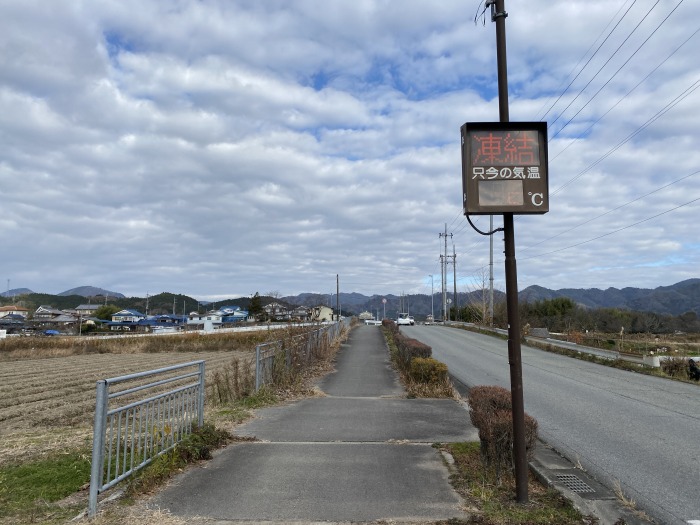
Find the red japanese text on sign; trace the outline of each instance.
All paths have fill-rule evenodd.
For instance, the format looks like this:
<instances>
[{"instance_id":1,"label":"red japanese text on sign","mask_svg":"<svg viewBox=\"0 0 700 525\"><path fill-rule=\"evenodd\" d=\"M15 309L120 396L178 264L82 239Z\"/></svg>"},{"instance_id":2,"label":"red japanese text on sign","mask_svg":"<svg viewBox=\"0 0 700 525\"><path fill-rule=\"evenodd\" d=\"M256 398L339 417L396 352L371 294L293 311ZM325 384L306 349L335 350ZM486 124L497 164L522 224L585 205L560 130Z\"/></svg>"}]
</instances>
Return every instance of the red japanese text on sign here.
<instances>
[{"instance_id":1,"label":"red japanese text on sign","mask_svg":"<svg viewBox=\"0 0 700 525\"><path fill-rule=\"evenodd\" d=\"M471 141L472 165L477 166L529 166L540 165L540 153L539 136L537 130L511 130L480 131L471 133Z\"/></svg>"}]
</instances>

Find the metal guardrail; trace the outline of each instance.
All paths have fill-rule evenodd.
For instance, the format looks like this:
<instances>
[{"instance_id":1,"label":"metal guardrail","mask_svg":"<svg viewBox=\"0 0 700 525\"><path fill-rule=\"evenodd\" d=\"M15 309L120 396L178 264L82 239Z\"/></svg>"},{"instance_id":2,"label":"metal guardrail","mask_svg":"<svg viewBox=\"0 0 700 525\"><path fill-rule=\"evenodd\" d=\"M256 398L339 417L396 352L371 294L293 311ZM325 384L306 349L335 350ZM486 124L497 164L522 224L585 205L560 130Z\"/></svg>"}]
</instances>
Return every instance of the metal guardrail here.
<instances>
[{"instance_id":1,"label":"metal guardrail","mask_svg":"<svg viewBox=\"0 0 700 525\"><path fill-rule=\"evenodd\" d=\"M88 511L89 518L96 515L98 494L110 488L150 463L159 456L174 448L177 443L192 432L193 425L203 426L205 381L205 362L200 360L158 369L98 381L96 387L97 391ZM110 401L118 398L123 398L125 405L110 409ZM129 383L124 390L110 392L110 387L120 383ZM139 400L145 393L149 396Z\"/></svg>"},{"instance_id":2,"label":"metal guardrail","mask_svg":"<svg viewBox=\"0 0 700 525\"><path fill-rule=\"evenodd\" d=\"M340 335L344 322L338 322L326 325L319 329L301 335L295 336L289 340L279 340L268 343L260 344L256 346L255 392L259 391L264 385L272 383L276 375L282 371L281 367L288 371L294 365L308 365L312 360L315 353L320 351L328 346Z\"/></svg>"}]
</instances>

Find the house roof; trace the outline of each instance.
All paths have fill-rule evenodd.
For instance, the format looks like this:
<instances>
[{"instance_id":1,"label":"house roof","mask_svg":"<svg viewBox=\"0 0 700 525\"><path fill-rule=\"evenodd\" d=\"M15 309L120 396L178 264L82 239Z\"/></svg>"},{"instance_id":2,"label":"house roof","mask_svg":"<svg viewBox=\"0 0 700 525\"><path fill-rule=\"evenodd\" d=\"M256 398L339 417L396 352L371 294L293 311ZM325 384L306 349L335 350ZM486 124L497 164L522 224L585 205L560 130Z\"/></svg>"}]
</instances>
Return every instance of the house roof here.
<instances>
[{"instance_id":1,"label":"house roof","mask_svg":"<svg viewBox=\"0 0 700 525\"><path fill-rule=\"evenodd\" d=\"M117 316L133 316L146 317L145 314L140 313L136 310L130 309L124 309L112 315L112 317Z\"/></svg>"},{"instance_id":2,"label":"house roof","mask_svg":"<svg viewBox=\"0 0 700 525\"><path fill-rule=\"evenodd\" d=\"M78 321L78 318L72 315L66 314L62 314L49 320L47 321L52 322L58 323L65 322L74 322Z\"/></svg>"},{"instance_id":3,"label":"house roof","mask_svg":"<svg viewBox=\"0 0 700 525\"><path fill-rule=\"evenodd\" d=\"M96 310L101 307L99 306L101 305L93 304L81 304L74 309L77 310L92 310L92 311Z\"/></svg>"},{"instance_id":4,"label":"house roof","mask_svg":"<svg viewBox=\"0 0 700 525\"><path fill-rule=\"evenodd\" d=\"M60 315L64 314L64 312L49 305L42 305L37 308L37 309L35 313L46 313L56 315Z\"/></svg>"},{"instance_id":5,"label":"house roof","mask_svg":"<svg viewBox=\"0 0 700 525\"><path fill-rule=\"evenodd\" d=\"M0 307L0 312L13 311L23 311L27 312L30 311L26 308L15 306L9 305L11 306L4 306Z\"/></svg>"}]
</instances>

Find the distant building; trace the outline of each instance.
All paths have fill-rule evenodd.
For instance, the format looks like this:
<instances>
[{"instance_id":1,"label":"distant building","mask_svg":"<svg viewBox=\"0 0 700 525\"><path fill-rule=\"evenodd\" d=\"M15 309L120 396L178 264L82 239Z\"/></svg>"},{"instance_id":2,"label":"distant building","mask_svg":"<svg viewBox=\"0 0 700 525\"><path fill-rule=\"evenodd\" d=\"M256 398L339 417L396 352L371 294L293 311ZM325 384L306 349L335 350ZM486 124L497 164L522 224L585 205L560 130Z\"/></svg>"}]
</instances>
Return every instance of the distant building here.
<instances>
[{"instance_id":1,"label":"distant building","mask_svg":"<svg viewBox=\"0 0 700 525\"><path fill-rule=\"evenodd\" d=\"M334 321L334 315L333 311L330 307L321 305L312 308L311 311L312 312L311 321L319 322Z\"/></svg>"},{"instance_id":2,"label":"distant building","mask_svg":"<svg viewBox=\"0 0 700 525\"><path fill-rule=\"evenodd\" d=\"M311 314L310 308L303 306L299 306L295 308L290 312L291 319L295 321L304 321L308 320Z\"/></svg>"},{"instance_id":3,"label":"distant building","mask_svg":"<svg viewBox=\"0 0 700 525\"><path fill-rule=\"evenodd\" d=\"M291 316L289 311L287 307L279 303L274 302L267 305L263 308L269 319L276 321L286 321L290 320Z\"/></svg>"},{"instance_id":4,"label":"distant building","mask_svg":"<svg viewBox=\"0 0 700 525\"><path fill-rule=\"evenodd\" d=\"M91 317L95 315L96 310L100 308L100 305L94 304L81 304L75 308L75 312L79 315L85 317Z\"/></svg>"},{"instance_id":5,"label":"distant building","mask_svg":"<svg viewBox=\"0 0 700 525\"><path fill-rule=\"evenodd\" d=\"M22 307L16 306L10 305L12 306L6 306L0 307L0 318L10 315L20 316L26 319L28 315L29 311L28 309Z\"/></svg>"},{"instance_id":6,"label":"distant building","mask_svg":"<svg viewBox=\"0 0 700 525\"><path fill-rule=\"evenodd\" d=\"M374 319L374 315L367 311L360 313L358 317L360 318L359 319L363 321L366 320L372 320Z\"/></svg>"},{"instance_id":7,"label":"distant building","mask_svg":"<svg viewBox=\"0 0 700 525\"><path fill-rule=\"evenodd\" d=\"M60 316L66 315L66 313L61 310L56 309L49 305L40 305L34 313L34 320L39 321L46 321L54 319Z\"/></svg>"},{"instance_id":8,"label":"distant building","mask_svg":"<svg viewBox=\"0 0 700 525\"><path fill-rule=\"evenodd\" d=\"M146 319L146 315L143 314L135 310L126 309L118 312L112 315L112 322L117 323L138 323L141 319Z\"/></svg>"}]
</instances>

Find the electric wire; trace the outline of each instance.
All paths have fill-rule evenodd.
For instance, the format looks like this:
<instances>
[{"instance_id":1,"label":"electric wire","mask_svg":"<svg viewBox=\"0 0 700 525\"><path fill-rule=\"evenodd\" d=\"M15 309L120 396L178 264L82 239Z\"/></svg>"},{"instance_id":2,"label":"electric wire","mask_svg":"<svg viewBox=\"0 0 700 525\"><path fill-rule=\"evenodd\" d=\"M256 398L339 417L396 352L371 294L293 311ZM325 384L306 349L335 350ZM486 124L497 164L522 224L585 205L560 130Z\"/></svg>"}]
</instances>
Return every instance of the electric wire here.
<instances>
[{"instance_id":1,"label":"electric wire","mask_svg":"<svg viewBox=\"0 0 700 525\"><path fill-rule=\"evenodd\" d=\"M562 85L572 76L584 59L599 40L608 29L613 22L617 17L622 10L626 4L622 4L618 10L615 14L611 19L607 26L602 30L598 36L592 43L576 64L571 70L565 79L559 84ZM534 114L540 114L544 109L548 103L549 99L544 102L539 110ZM541 121L544 119L544 116L537 119ZM565 94L566 90L561 95Z\"/></svg>"},{"instance_id":2,"label":"electric wire","mask_svg":"<svg viewBox=\"0 0 700 525\"><path fill-rule=\"evenodd\" d=\"M548 129L552 127L559 119L573 104L584 92L608 64L617 54L646 19L654 8L655 8L661 0L657 0L655 4L649 9L642 19L627 36L598 70L593 76L579 92L557 116L551 123L548 123Z\"/></svg>"},{"instance_id":3,"label":"electric wire","mask_svg":"<svg viewBox=\"0 0 700 525\"><path fill-rule=\"evenodd\" d=\"M602 120L614 109L621 103L633 92L646 81L663 65L695 36L700 32L700 28L698 28L681 44L677 47L648 74L614 103L611 107L575 138L576 139L586 136L591 129ZM551 163L576 142L571 141L561 150L557 154L550 158L550 163Z\"/></svg>"},{"instance_id":4,"label":"electric wire","mask_svg":"<svg viewBox=\"0 0 700 525\"><path fill-rule=\"evenodd\" d=\"M551 195L555 195L595 167L627 143L646 129L673 108L689 96L700 87L700 77L684 90L684 91L651 117L643 124L603 155L571 179L552 192Z\"/></svg>"},{"instance_id":5,"label":"electric wire","mask_svg":"<svg viewBox=\"0 0 700 525\"><path fill-rule=\"evenodd\" d=\"M616 207L608 210L571 228L570 228L538 242L523 248L523 251L533 248L562 235L570 232L603 217L641 200L651 195L698 174L700 170L698 170L675 180L667 184Z\"/></svg>"},{"instance_id":6,"label":"electric wire","mask_svg":"<svg viewBox=\"0 0 700 525\"><path fill-rule=\"evenodd\" d=\"M527 260L542 257L563 251L589 243L609 236L634 227L684 207L700 200L700 196L687 202L636 222L620 228L613 230L590 239L544 253L522 258L520 260Z\"/></svg>"},{"instance_id":7,"label":"electric wire","mask_svg":"<svg viewBox=\"0 0 700 525\"><path fill-rule=\"evenodd\" d=\"M598 90L588 100L554 135L549 138L550 142L560 134L602 91L638 53L641 49L666 22L677 8L682 4L684 0L680 0L670 13L662 20L652 32L635 50L629 57ZM583 89L585 90L588 84Z\"/></svg>"},{"instance_id":8,"label":"electric wire","mask_svg":"<svg viewBox=\"0 0 700 525\"><path fill-rule=\"evenodd\" d=\"M568 91L568 90L578 78L607 41L610 38L617 28L627 15L636 2L635 0L632 3L620 19L611 30L595 51L581 69L555 101L540 119L541 121L545 120L547 116L555 106Z\"/></svg>"}]
</instances>

